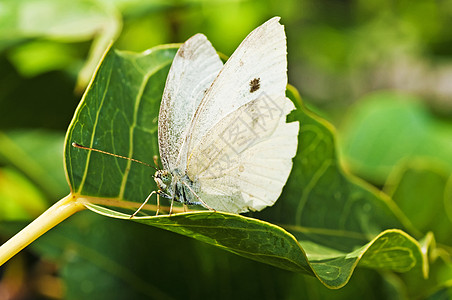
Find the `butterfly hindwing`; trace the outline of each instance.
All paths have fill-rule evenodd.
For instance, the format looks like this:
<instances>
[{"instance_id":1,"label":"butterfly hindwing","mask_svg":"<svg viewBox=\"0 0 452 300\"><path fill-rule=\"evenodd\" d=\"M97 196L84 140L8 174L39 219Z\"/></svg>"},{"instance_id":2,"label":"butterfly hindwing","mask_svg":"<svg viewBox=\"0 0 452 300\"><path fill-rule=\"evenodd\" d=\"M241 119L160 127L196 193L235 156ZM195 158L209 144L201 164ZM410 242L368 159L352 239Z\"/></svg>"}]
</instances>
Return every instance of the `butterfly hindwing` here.
<instances>
[{"instance_id":1,"label":"butterfly hindwing","mask_svg":"<svg viewBox=\"0 0 452 300\"><path fill-rule=\"evenodd\" d=\"M286 123L286 116L294 107L292 102L285 97L277 97L263 96L244 105L218 122L205 136L189 156L187 172L188 176L195 179L199 187L198 194L207 205L225 211L237 213L253 210L260 210L273 204L278 198L290 172L293 158L297 149L298 123Z\"/></svg>"}]
</instances>

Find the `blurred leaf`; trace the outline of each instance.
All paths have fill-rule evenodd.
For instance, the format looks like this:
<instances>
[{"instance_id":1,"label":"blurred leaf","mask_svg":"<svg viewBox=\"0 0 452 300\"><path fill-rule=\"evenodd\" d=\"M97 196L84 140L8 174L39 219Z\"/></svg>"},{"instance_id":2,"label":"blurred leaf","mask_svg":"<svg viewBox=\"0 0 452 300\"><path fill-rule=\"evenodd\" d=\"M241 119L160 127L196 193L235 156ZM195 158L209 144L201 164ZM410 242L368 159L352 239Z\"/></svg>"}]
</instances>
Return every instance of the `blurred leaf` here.
<instances>
[{"instance_id":1,"label":"blurred leaf","mask_svg":"<svg viewBox=\"0 0 452 300\"><path fill-rule=\"evenodd\" d=\"M60 133L38 130L22 131L0 132L0 161L8 164L18 169L35 183L35 185L51 199L57 199L68 194L67 182L64 175L63 160L63 137Z\"/></svg>"},{"instance_id":2,"label":"blurred leaf","mask_svg":"<svg viewBox=\"0 0 452 300\"><path fill-rule=\"evenodd\" d=\"M131 51L142 51L150 47L150 45L158 45L169 41L170 31L169 26L162 26L167 23L167 19L165 15L157 14L147 14L139 18L135 17L135 18L125 20L124 28L115 44L115 47ZM142 13L141 9L138 13ZM159 30L151 30L157 28Z\"/></svg>"},{"instance_id":3,"label":"blurred leaf","mask_svg":"<svg viewBox=\"0 0 452 300\"><path fill-rule=\"evenodd\" d=\"M424 299L428 300L448 300L452 299L452 283L449 283L449 284L441 288L431 295L428 297Z\"/></svg>"},{"instance_id":4,"label":"blurred leaf","mask_svg":"<svg viewBox=\"0 0 452 300\"><path fill-rule=\"evenodd\" d=\"M79 75L79 85L83 86L87 83L106 48L117 36L121 27L121 21L114 7L104 2L89 0L62 1L56 0L19 0L17 1L5 1L1 3L0 28L0 51L13 44L35 38L43 38L63 42L76 42L94 39L90 55ZM30 71L30 66L24 69L23 62L19 60L19 69ZM42 65L40 70L45 70ZM43 51L38 48L34 50Z\"/></svg>"},{"instance_id":5,"label":"blurred leaf","mask_svg":"<svg viewBox=\"0 0 452 300\"><path fill-rule=\"evenodd\" d=\"M436 165L430 161L417 159L417 160L406 162L398 166L386 184L385 191L390 195L412 223L420 231L426 233L431 230L435 235L435 239L439 242L452 246L452 224L451 220L452 214L451 208L452 200L447 198L447 189L448 181L452 179L447 169L442 168L442 165Z\"/></svg>"},{"instance_id":6,"label":"blurred leaf","mask_svg":"<svg viewBox=\"0 0 452 300\"><path fill-rule=\"evenodd\" d=\"M10 168L0 168L0 197L1 201L0 210L0 220L19 220L23 219L27 220L36 217L46 209L47 205L46 201L42 194L29 180L19 173Z\"/></svg>"},{"instance_id":7,"label":"blurred leaf","mask_svg":"<svg viewBox=\"0 0 452 300\"><path fill-rule=\"evenodd\" d=\"M67 124L79 100L78 96L74 95L75 80L63 72L51 72L39 75L32 78L25 78L19 75L12 65L5 58L0 56L0 126L1 130L33 128L43 128L57 130L62 130L67 128Z\"/></svg>"},{"instance_id":8,"label":"blurred leaf","mask_svg":"<svg viewBox=\"0 0 452 300\"><path fill-rule=\"evenodd\" d=\"M71 69L77 70L78 65L76 65L77 57L73 47L66 44L58 43L47 41L35 41L33 42L29 42L10 50L8 55L10 59L21 74L28 77L32 77L40 74L54 70Z\"/></svg>"},{"instance_id":9,"label":"blurred leaf","mask_svg":"<svg viewBox=\"0 0 452 300\"><path fill-rule=\"evenodd\" d=\"M419 244L403 231L390 228L405 228L399 217L397 208L387 199L363 184L342 174L336 162L333 136L328 124L307 112L299 102L298 109L292 116L301 123L298 154L294 161L294 169L280 200L275 206L264 211L260 216L280 226L238 215L209 211L152 217L139 217L136 221L159 227L192 237L240 255L283 268L316 275L328 287L338 288L347 283L358 262L367 267L379 268L404 272L415 268L420 275L426 266ZM129 214L140 204L126 201L142 201L155 187L148 167L106 155L71 147L73 142L148 162L158 153L156 132L159 104L169 66L176 49L172 47L157 47L140 54L110 50L106 55L76 112L67 134L66 147L66 168L73 196L86 202L86 206L92 210L111 217L128 219ZM95 204L130 208L127 215ZM290 97L297 99L296 91L292 90ZM286 228L291 234L279 226Z\"/></svg>"},{"instance_id":10,"label":"blurred leaf","mask_svg":"<svg viewBox=\"0 0 452 300\"><path fill-rule=\"evenodd\" d=\"M449 171L452 171L452 125L435 119L421 103L418 99L406 95L388 92L379 92L366 97L359 102L354 109L349 112L346 118L346 122L341 131L341 149L347 166L355 173L377 183L383 183L395 165L403 159L419 157L424 157L440 161L446 164Z\"/></svg>"},{"instance_id":11,"label":"blurred leaf","mask_svg":"<svg viewBox=\"0 0 452 300\"><path fill-rule=\"evenodd\" d=\"M449 254L442 249L437 249L432 251L429 274L429 278L424 279L414 276L411 272L405 273L400 276L403 281L407 295L406 299L429 299L439 291L444 289L448 290L451 288L452 270L452 265ZM443 299L450 299L448 298L440 298Z\"/></svg>"},{"instance_id":12,"label":"blurred leaf","mask_svg":"<svg viewBox=\"0 0 452 300\"><path fill-rule=\"evenodd\" d=\"M2 1L2 16L0 26L0 34L2 40L37 37L45 37L75 41L89 38L98 33L99 29L103 29L105 25L111 22L111 12L105 9L109 6L103 6L95 1L83 0L79 0L67 2L68 3L55 0L19 0L17 1Z\"/></svg>"}]
</instances>

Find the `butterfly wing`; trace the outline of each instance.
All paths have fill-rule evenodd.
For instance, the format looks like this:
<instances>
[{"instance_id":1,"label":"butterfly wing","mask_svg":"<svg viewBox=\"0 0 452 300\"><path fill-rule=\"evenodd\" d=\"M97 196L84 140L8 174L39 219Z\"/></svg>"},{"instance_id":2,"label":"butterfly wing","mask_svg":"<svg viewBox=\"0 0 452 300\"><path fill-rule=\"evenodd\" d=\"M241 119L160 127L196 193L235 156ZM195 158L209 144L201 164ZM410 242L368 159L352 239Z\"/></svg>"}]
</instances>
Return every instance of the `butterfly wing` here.
<instances>
[{"instance_id":1,"label":"butterfly wing","mask_svg":"<svg viewBox=\"0 0 452 300\"><path fill-rule=\"evenodd\" d=\"M204 35L200 34L196 34L185 42L179 49L172 63L167 79L160 108L158 124L158 136L161 159L165 170L173 170L176 166L176 161L178 156L188 127L193 117L194 113L205 93L217 76L223 65L214 48Z\"/></svg>"},{"instance_id":2,"label":"butterfly wing","mask_svg":"<svg viewBox=\"0 0 452 300\"><path fill-rule=\"evenodd\" d=\"M271 19L250 33L239 46L226 63L201 102L196 111L185 141L184 147L189 148L183 152L189 154L200 141L217 122L240 107L264 94L274 98L284 95L287 83L286 39L283 26L279 22L279 16ZM186 156L181 155L178 162L179 167L186 165Z\"/></svg>"},{"instance_id":3,"label":"butterfly wing","mask_svg":"<svg viewBox=\"0 0 452 300\"><path fill-rule=\"evenodd\" d=\"M209 206L219 210L236 213L252 210L259 210L274 203L277 199L289 175L292 165L292 160L297 148L298 123L286 123L286 116L294 107L292 102L284 96L287 83L286 39L283 26L279 22L279 18L273 18L257 28L246 37L224 66L196 110L184 143L186 157L181 154L177 163L181 166L186 165L187 174L196 184L198 196Z\"/></svg>"},{"instance_id":4,"label":"butterfly wing","mask_svg":"<svg viewBox=\"0 0 452 300\"><path fill-rule=\"evenodd\" d=\"M236 213L245 212L249 210L260 210L267 206L273 205L279 196L292 168L292 159L296 153L298 132L299 126L298 122L286 123L286 116L294 107L292 102L284 96L276 98L271 98L265 95L242 106L218 122L206 135L191 154L188 161L188 176L194 180L198 187L198 195L209 206L218 210Z\"/></svg>"}]
</instances>

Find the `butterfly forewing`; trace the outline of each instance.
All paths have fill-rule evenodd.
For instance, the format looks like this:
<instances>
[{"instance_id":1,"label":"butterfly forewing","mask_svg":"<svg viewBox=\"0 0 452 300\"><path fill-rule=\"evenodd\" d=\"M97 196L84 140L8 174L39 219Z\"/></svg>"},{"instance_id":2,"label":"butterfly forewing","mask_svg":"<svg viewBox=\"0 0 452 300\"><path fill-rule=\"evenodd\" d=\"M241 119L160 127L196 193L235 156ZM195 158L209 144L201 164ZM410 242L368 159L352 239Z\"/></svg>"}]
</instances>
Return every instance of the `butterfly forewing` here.
<instances>
[{"instance_id":1,"label":"butterfly forewing","mask_svg":"<svg viewBox=\"0 0 452 300\"><path fill-rule=\"evenodd\" d=\"M168 75L162 99L159 116L158 127L160 154L164 169L169 170L176 168L176 161L186 135L186 131L189 125L195 111L206 92L218 74L223 65L214 48L204 35L197 34L188 40L180 47L174 59Z\"/></svg>"},{"instance_id":2,"label":"butterfly forewing","mask_svg":"<svg viewBox=\"0 0 452 300\"><path fill-rule=\"evenodd\" d=\"M188 154L217 122L243 105L259 97L263 94L278 96L284 95L287 83L286 39L283 26L279 22L279 18L274 17L250 33L239 46L226 63L198 107L187 135L188 143ZM183 160L179 164L184 165Z\"/></svg>"}]
</instances>

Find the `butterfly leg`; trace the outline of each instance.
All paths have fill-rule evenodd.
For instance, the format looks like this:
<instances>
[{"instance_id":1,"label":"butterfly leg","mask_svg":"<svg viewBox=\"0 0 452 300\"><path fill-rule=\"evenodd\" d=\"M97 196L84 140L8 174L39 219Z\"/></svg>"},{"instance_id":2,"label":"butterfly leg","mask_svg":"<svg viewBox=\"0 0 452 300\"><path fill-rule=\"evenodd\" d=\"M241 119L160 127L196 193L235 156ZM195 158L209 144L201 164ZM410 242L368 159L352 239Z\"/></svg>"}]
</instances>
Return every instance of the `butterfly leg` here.
<instances>
[{"instance_id":1,"label":"butterfly leg","mask_svg":"<svg viewBox=\"0 0 452 300\"><path fill-rule=\"evenodd\" d=\"M157 206L156 215L157 217L160 209L160 193L157 192L157 197L156 195L157 199Z\"/></svg>"},{"instance_id":2,"label":"butterfly leg","mask_svg":"<svg viewBox=\"0 0 452 300\"><path fill-rule=\"evenodd\" d=\"M171 216L173 208L174 199L172 199L171 202L169 214L169 216Z\"/></svg>"},{"instance_id":3,"label":"butterfly leg","mask_svg":"<svg viewBox=\"0 0 452 300\"><path fill-rule=\"evenodd\" d=\"M183 182L183 183L193 194L199 201L199 205L200 204L202 204L202 205L210 210L215 212L216 210L207 205L194 191L186 182ZM188 204L198 204L198 203L194 202L190 203Z\"/></svg>"},{"instance_id":4,"label":"butterfly leg","mask_svg":"<svg viewBox=\"0 0 452 300\"><path fill-rule=\"evenodd\" d=\"M130 219L132 219L144 206L149 200L151 196L155 193L159 194L158 193L157 191L152 191L148 196L146 199L141 205L129 218ZM157 213L159 209L158 207L157 211ZM158 205L159 207L159 202ZM158 198L158 195L157 196Z\"/></svg>"}]
</instances>

